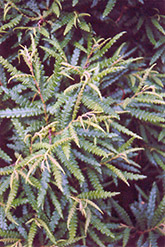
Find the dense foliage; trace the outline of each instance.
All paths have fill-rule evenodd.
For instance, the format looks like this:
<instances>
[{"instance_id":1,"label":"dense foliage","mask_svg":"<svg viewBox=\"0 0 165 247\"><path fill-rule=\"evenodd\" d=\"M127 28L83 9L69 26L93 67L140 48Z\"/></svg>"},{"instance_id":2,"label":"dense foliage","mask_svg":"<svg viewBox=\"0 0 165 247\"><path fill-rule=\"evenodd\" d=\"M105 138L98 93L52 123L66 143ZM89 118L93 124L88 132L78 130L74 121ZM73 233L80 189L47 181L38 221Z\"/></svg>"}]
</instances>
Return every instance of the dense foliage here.
<instances>
[{"instance_id":1,"label":"dense foliage","mask_svg":"<svg viewBox=\"0 0 165 247\"><path fill-rule=\"evenodd\" d=\"M1 76L0 85L0 228L0 245L18 247L57 246L83 246L118 247L122 246L153 247L162 246L165 226L163 217L165 212L164 156L164 94L163 90L164 36L163 22L164 17L158 4L142 0L82 0L40 0L18 1L0 0L0 43L1 48L0 65Z\"/></svg>"}]
</instances>

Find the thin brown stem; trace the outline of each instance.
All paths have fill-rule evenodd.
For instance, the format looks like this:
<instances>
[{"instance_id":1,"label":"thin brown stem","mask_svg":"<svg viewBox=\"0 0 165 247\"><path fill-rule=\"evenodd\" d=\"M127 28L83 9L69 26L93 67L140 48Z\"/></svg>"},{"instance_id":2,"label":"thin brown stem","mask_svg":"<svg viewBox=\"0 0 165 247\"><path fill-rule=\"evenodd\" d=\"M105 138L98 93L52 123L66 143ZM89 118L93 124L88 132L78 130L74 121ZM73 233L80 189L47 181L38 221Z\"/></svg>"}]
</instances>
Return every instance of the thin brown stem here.
<instances>
[{"instance_id":1,"label":"thin brown stem","mask_svg":"<svg viewBox=\"0 0 165 247\"><path fill-rule=\"evenodd\" d=\"M38 94L43 104L44 110L44 112L46 124L48 124L48 117L46 109L46 105L43 98L39 85L39 84L35 78L34 72L33 69L32 64L31 62L30 69L31 73L34 79L35 84L38 91Z\"/></svg>"},{"instance_id":2,"label":"thin brown stem","mask_svg":"<svg viewBox=\"0 0 165 247\"><path fill-rule=\"evenodd\" d=\"M87 57L84 67L85 70L89 65L89 60L93 53L94 47L94 46L93 44L91 51Z\"/></svg>"}]
</instances>

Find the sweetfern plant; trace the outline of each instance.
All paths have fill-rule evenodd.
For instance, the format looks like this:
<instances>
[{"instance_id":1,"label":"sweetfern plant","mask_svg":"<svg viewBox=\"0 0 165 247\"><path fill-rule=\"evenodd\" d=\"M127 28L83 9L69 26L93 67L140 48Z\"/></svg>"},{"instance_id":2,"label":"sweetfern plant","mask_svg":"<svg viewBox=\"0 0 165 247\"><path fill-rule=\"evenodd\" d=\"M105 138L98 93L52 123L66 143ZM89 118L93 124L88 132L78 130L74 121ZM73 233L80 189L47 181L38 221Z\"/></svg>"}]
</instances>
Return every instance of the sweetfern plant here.
<instances>
[{"instance_id":1,"label":"sweetfern plant","mask_svg":"<svg viewBox=\"0 0 165 247\"><path fill-rule=\"evenodd\" d=\"M151 165L156 169L158 174L156 179L163 182L162 170L164 169L162 148L164 119L162 114L164 105L162 89L162 74L154 70L154 65L147 68L140 57L132 57L125 42L115 46L126 35L125 31L120 32L111 38L98 38L91 25L88 21L90 17L89 13L79 11L81 5L79 1L60 1L56 0L44 2L28 1L24 7L20 1L2 1L3 16L1 18L1 37L2 47L6 47L7 40L14 37L18 39L10 50L11 54L4 53L9 57L0 56L1 74L0 95L1 99L0 122L2 131L0 153L1 162L0 173L0 241L4 246L74 246L78 245L93 246L126 246L133 227L132 220L115 198L119 198L122 193L117 187L122 183L129 187L136 180L140 181L146 178L143 172L143 165L138 156L150 160L146 169L150 169ZM149 197L147 213L151 207L152 214L142 230L140 225L137 231L149 232L149 239L154 238L150 241L139 237L138 244L142 243L154 245L159 237L154 235L152 230L158 229L162 235L163 201L159 198L158 189L154 183ZM115 6L117 1L105 1L103 16L107 16ZM114 208L124 221L127 225L122 225L117 216L113 216ZM138 219L138 212L135 202L131 207L132 212ZM100 1L85 1L91 4L91 9L95 8ZM154 206L150 205L153 197L156 198Z\"/></svg>"}]
</instances>

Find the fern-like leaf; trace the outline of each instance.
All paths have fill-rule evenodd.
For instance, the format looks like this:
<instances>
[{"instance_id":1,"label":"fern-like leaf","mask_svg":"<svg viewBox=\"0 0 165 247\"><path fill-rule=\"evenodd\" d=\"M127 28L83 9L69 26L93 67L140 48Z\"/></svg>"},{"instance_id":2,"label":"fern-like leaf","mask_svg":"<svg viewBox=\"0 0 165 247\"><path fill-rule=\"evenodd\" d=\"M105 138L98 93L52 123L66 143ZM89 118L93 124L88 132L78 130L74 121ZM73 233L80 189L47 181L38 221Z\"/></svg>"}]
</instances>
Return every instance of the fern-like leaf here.
<instances>
[{"instance_id":1,"label":"fern-like leaf","mask_svg":"<svg viewBox=\"0 0 165 247\"><path fill-rule=\"evenodd\" d=\"M45 229L47 233L49 238L52 242L52 243L56 244L57 243L55 238L53 234L51 232L49 228L45 222L41 219L37 218L37 222L40 223L38 224L44 228L44 231Z\"/></svg>"},{"instance_id":2,"label":"fern-like leaf","mask_svg":"<svg viewBox=\"0 0 165 247\"><path fill-rule=\"evenodd\" d=\"M10 185L10 177L7 178L3 181L1 181L0 188L0 195L1 197L3 193L7 190Z\"/></svg>"},{"instance_id":3,"label":"fern-like leaf","mask_svg":"<svg viewBox=\"0 0 165 247\"><path fill-rule=\"evenodd\" d=\"M93 240L99 247L106 247L103 243L99 238L98 234L93 230L90 230L89 233L89 235Z\"/></svg>"},{"instance_id":4,"label":"fern-like leaf","mask_svg":"<svg viewBox=\"0 0 165 247\"><path fill-rule=\"evenodd\" d=\"M56 184L59 189L63 192L62 181L62 176L61 172L57 166L57 164L60 164L54 159L53 158L52 166L51 166L53 173Z\"/></svg>"},{"instance_id":5,"label":"fern-like leaf","mask_svg":"<svg viewBox=\"0 0 165 247\"><path fill-rule=\"evenodd\" d=\"M69 211L67 222L67 226L68 230L70 227L70 223L72 219L72 218L74 215L77 209L76 207L77 207L78 202L76 201L75 200L72 206Z\"/></svg>"},{"instance_id":6,"label":"fern-like leaf","mask_svg":"<svg viewBox=\"0 0 165 247\"><path fill-rule=\"evenodd\" d=\"M42 172L41 183L41 187L38 193L37 202L38 208L41 207L43 208L44 204L44 198L45 198L48 187L48 184L50 180L50 175L48 169L44 168L44 171Z\"/></svg>"},{"instance_id":7,"label":"fern-like leaf","mask_svg":"<svg viewBox=\"0 0 165 247\"><path fill-rule=\"evenodd\" d=\"M133 133L133 132L129 130L125 127L116 122L111 122L112 127L118 130L118 131L123 133L129 135L138 139L142 139L142 137L141 137L135 133Z\"/></svg>"},{"instance_id":8,"label":"fern-like leaf","mask_svg":"<svg viewBox=\"0 0 165 247\"><path fill-rule=\"evenodd\" d=\"M125 32L126 31L122 32L114 36L111 40L107 42L105 46L103 46L103 48L97 52L97 54L93 56L90 60L90 61L94 61L98 59L99 57L103 57L103 56L114 43L125 33Z\"/></svg>"},{"instance_id":9,"label":"fern-like leaf","mask_svg":"<svg viewBox=\"0 0 165 247\"><path fill-rule=\"evenodd\" d=\"M153 32L149 24L146 23L145 25L146 33L150 42L154 45L156 45L156 40L155 40Z\"/></svg>"},{"instance_id":10,"label":"fern-like leaf","mask_svg":"<svg viewBox=\"0 0 165 247\"><path fill-rule=\"evenodd\" d=\"M26 108L21 108L9 109L1 110L0 113L0 117L3 118L8 118L21 117L34 116L41 115L44 111L41 109L34 107L28 108L30 107L24 107Z\"/></svg>"},{"instance_id":11,"label":"fern-like leaf","mask_svg":"<svg viewBox=\"0 0 165 247\"><path fill-rule=\"evenodd\" d=\"M131 115L136 117L137 118L141 120L147 121L153 123L163 123L165 122L165 118L161 116L163 115L159 113L149 112L139 109L140 108L136 109L135 108L131 110Z\"/></svg>"},{"instance_id":12,"label":"fern-like leaf","mask_svg":"<svg viewBox=\"0 0 165 247\"><path fill-rule=\"evenodd\" d=\"M93 199L97 199L104 198L102 199L111 198L113 196L115 196L119 194L119 192L109 192L100 190L96 190L94 191L84 192L80 194L79 193L79 197L84 199L85 198Z\"/></svg>"},{"instance_id":13,"label":"fern-like leaf","mask_svg":"<svg viewBox=\"0 0 165 247\"><path fill-rule=\"evenodd\" d=\"M130 234L131 230L130 228L126 228L123 233L123 247L126 247L129 239L130 238Z\"/></svg>"},{"instance_id":14,"label":"fern-like leaf","mask_svg":"<svg viewBox=\"0 0 165 247\"><path fill-rule=\"evenodd\" d=\"M4 30L14 28L17 24L18 26L18 24L21 20L22 19L22 15L19 15L14 18L9 22L5 24L0 27L0 32L3 32Z\"/></svg>"},{"instance_id":15,"label":"fern-like leaf","mask_svg":"<svg viewBox=\"0 0 165 247\"><path fill-rule=\"evenodd\" d=\"M30 229L28 235L28 240L27 238L28 242L28 247L33 247L33 243L35 236L37 232L37 226L35 221L33 221L30 227Z\"/></svg>"},{"instance_id":16,"label":"fern-like leaf","mask_svg":"<svg viewBox=\"0 0 165 247\"><path fill-rule=\"evenodd\" d=\"M115 236L113 234L106 225L107 224L102 223L100 219L95 217L94 215L91 220L91 225L92 223L93 227L100 231L101 233L106 235L107 236L112 237L110 238L115 238Z\"/></svg>"},{"instance_id":17,"label":"fern-like leaf","mask_svg":"<svg viewBox=\"0 0 165 247\"><path fill-rule=\"evenodd\" d=\"M100 182L96 172L93 170L88 168L87 171L87 175L88 173L89 180L91 183L94 189L99 190L103 190L103 188Z\"/></svg>"},{"instance_id":18,"label":"fern-like leaf","mask_svg":"<svg viewBox=\"0 0 165 247\"><path fill-rule=\"evenodd\" d=\"M72 124L71 126L70 124L69 129L71 136L79 148L80 148L79 139L77 134Z\"/></svg>"},{"instance_id":19,"label":"fern-like leaf","mask_svg":"<svg viewBox=\"0 0 165 247\"><path fill-rule=\"evenodd\" d=\"M154 26L164 35L165 35L165 30L164 29L160 24L157 19L153 18L151 18L151 20Z\"/></svg>"},{"instance_id":20,"label":"fern-like leaf","mask_svg":"<svg viewBox=\"0 0 165 247\"><path fill-rule=\"evenodd\" d=\"M69 224L69 239L74 239L76 235L77 230L78 222L77 212L75 210L74 214L73 214Z\"/></svg>"},{"instance_id":21,"label":"fern-like leaf","mask_svg":"<svg viewBox=\"0 0 165 247\"><path fill-rule=\"evenodd\" d=\"M108 157L108 155L104 150L97 146L94 146L93 143L86 140L83 140L83 138L81 138L80 143L80 145L84 150L96 155L102 157Z\"/></svg>"},{"instance_id":22,"label":"fern-like leaf","mask_svg":"<svg viewBox=\"0 0 165 247\"><path fill-rule=\"evenodd\" d=\"M64 31L64 36L71 30L74 25L74 16L72 15L71 14L70 19L67 24Z\"/></svg>"},{"instance_id":23,"label":"fern-like leaf","mask_svg":"<svg viewBox=\"0 0 165 247\"><path fill-rule=\"evenodd\" d=\"M120 169L117 168L110 164L106 164L106 165L108 168L109 169L114 173L118 176L116 177L118 177L123 181L129 186L129 184L123 173L122 173Z\"/></svg>"},{"instance_id":24,"label":"fern-like leaf","mask_svg":"<svg viewBox=\"0 0 165 247\"><path fill-rule=\"evenodd\" d=\"M61 217L62 219L63 217L62 208L60 203L55 194L53 191L48 190L51 200L56 209L58 213Z\"/></svg>"},{"instance_id":25,"label":"fern-like leaf","mask_svg":"<svg viewBox=\"0 0 165 247\"><path fill-rule=\"evenodd\" d=\"M86 213L86 217L85 226L85 230L84 228L85 232L85 236L86 235L90 224L92 214L91 213L90 209L88 208L87 207Z\"/></svg>"},{"instance_id":26,"label":"fern-like leaf","mask_svg":"<svg viewBox=\"0 0 165 247\"><path fill-rule=\"evenodd\" d=\"M163 199L162 199L154 213L153 217L151 222L152 226L155 226L159 224L159 221L160 223L165 212L165 197L164 195Z\"/></svg>"},{"instance_id":27,"label":"fern-like leaf","mask_svg":"<svg viewBox=\"0 0 165 247\"><path fill-rule=\"evenodd\" d=\"M111 199L112 204L115 210L118 214L123 222L124 222L128 225L131 226L133 225L131 220L128 214L127 213L115 200Z\"/></svg>"},{"instance_id":28,"label":"fern-like leaf","mask_svg":"<svg viewBox=\"0 0 165 247\"><path fill-rule=\"evenodd\" d=\"M154 184L150 192L148 203L147 207L148 221L148 228L152 227L151 226L151 221L153 217L154 214L156 201L157 191L156 185Z\"/></svg>"},{"instance_id":29,"label":"fern-like leaf","mask_svg":"<svg viewBox=\"0 0 165 247\"><path fill-rule=\"evenodd\" d=\"M0 158L8 162L11 162L12 159L11 158L8 154L1 149L0 150Z\"/></svg>"},{"instance_id":30,"label":"fern-like leaf","mask_svg":"<svg viewBox=\"0 0 165 247\"><path fill-rule=\"evenodd\" d=\"M16 197L19 185L19 183L17 179L18 178L14 178L12 182L12 186L9 193L8 198L6 205L5 211L8 212L12 206L12 203L15 198Z\"/></svg>"},{"instance_id":31,"label":"fern-like leaf","mask_svg":"<svg viewBox=\"0 0 165 247\"><path fill-rule=\"evenodd\" d=\"M104 18L111 12L114 7L116 3L116 0L109 0L107 3L106 7L103 13L103 18Z\"/></svg>"}]
</instances>

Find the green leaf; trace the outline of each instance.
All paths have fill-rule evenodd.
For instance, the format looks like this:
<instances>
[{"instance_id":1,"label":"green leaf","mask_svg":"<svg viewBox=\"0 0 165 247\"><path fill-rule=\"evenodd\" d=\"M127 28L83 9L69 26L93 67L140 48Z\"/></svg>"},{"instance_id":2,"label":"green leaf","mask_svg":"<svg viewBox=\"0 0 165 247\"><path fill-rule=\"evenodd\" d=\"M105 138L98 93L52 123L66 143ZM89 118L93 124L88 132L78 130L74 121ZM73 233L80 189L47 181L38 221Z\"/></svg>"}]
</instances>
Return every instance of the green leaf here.
<instances>
[{"instance_id":1,"label":"green leaf","mask_svg":"<svg viewBox=\"0 0 165 247\"><path fill-rule=\"evenodd\" d=\"M88 230L91 219L92 214L91 213L90 209L88 207L86 211L86 215L85 228L85 235L86 235Z\"/></svg>"},{"instance_id":2,"label":"green leaf","mask_svg":"<svg viewBox=\"0 0 165 247\"><path fill-rule=\"evenodd\" d=\"M164 139L165 135L165 129L164 129L159 133L158 140L159 141L160 141Z\"/></svg>"},{"instance_id":3,"label":"green leaf","mask_svg":"<svg viewBox=\"0 0 165 247\"><path fill-rule=\"evenodd\" d=\"M53 173L57 187L63 192L62 183L62 175L60 170L62 169L59 170L60 165L59 164L55 159L53 159L51 168L52 168ZM52 156L51 159L52 161Z\"/></svg>"},{"instance_id":4,"label":"green leaf","mask_svg":"<svg viewBox=\"0 0 165 247\"><path fill-rule=\"evenodd\" d=\"M120 125L120 124L115 122L111 122L112 127L113 127L118 130L118 131L123 133L129 135L138 139L142 139L142 137L141 137L135 133L134 133L126 128L125 126Z\"/></svg>"},{"instance_id":5,"label":"green leaf","mask_svg":"<svg viewBox=\"0 0 165 247\"><path fill-rule=\"evenodd\" d=\"M69 211L67 222L67 226L68 230L70 227L70 223L72 219L72 218L75 213L77 209L76 207L77 207L78 202L76 201L75 200L72 206Z\"/></svg>"},{"instance_id":6,"label":"green leaf","mask_svg":"<svg viewBox=\"0 0 165 247\"><path fill-rule=\"evenodd\" d=\"M146 24L145 26L147 35L150 42L154 45L156 45L156 40L155 40L153 32L149 25Z\"/></svg>"},{"instance_id":7,"label":"green leaf","mask_svg":"<svg viewBox=\"0 0 165 247\"><path fill-rule=\"evenodd\" d=\"M79 27L83 30L87 32L90 32L90 28L88 24L84 21L82 21L78 23Z\"/></svg>"},{"instance_id":8,"label":"green leaf","mask_svg":"<svg viewBox=\"0 0 165 247\"><path fill-rule=\"evenodd\" d=\"M93 199L97 199L104 198L102 199L111 198L113 196L115 196L119 194L119 192L111 192L100 190L93 190L95 191L84 192L80 194L79 193L79 197L83 199L86 198Z\"/></svg>"},{"instance_id":9,"label":"green leaf","mask_svg":"<svg viewBox=\"0 0 165 247\"><path fill-rule=\"evenodd\" d=\"M101 213L103 214L103 212L95 203L88 199L82 199L96 209Z\"/></svg>"},{"instance_id":10,"label":"green leaf","mask_svg":"<svg viewBox=\"0 0 165 247\"><path fill-rule=\"evenodd\" d=\"M123 235L123 247L126 247L129 239L130 238L130 234L131 230L130 228L126 228L123 233L124 237Z\"/></svg>"},{"instance_id":11,"label":"green leaf","mask_svg":"<svg viewBox=\"0 0 165 247\"><path fill-rule=\"evenodd\" d=\"M51 241L55 244L56 244L56 240L54 236L51 232L49 228L46 223L42 220L38 218L37 217L37 222L45 229Z\"/></svg>"},{"instance_id":12,"label":"green leaf","mask_svg":"<svg viewBox=\"0 0 165 247\"><path fill-rule=\"evenodd\" d=\"M0 148L0 158L5 160L11 162L12 160L8 154L6 153Z\"/></svg>"},{"instance_id":13,"label":"green leaf","mask_svg":"<svg viewBox=\"0 0 165 247\"><path fill-rule=\"evenodd\" d=\"M79 148L80 148L79 139L75 129L72 124L71 126L70 124L69 129L71 136Z\"/></svg>"},{"instance_id":14,"label":"green leaf","mask_svg":"<svg viewBox=\"0 0 165 247\"><path fill-rule=\"evenodd\" d=\"M114 235L109 229L106 225L105 223L104 225L103 221L102 223L100 219L95 217L96 216L93 216L91 222L94 228L95 228L103 234L105 234L105 235L110 237L114 239L115 237Z\"/></svg>"},{"instance_id":15,"label":"green leaf","mask_svg":"<svg viewBox=\"0 0 165 247\"><path fill-rule=\"evenodd\" d=\"M103 18L104 18L111 12L114 7L116 3L116 0L109 0L107 3L106 7L103 13Z\"/></svg>"},{"instance_id":16,"label":"green leaf","mask_svg":"<svg viewBox=\"0 0 165 247\"><path fill-rule=\"evenodd\" d=\"M5 31L3 30L14 28L17 24L18 26L18 24L21 20L22 19L22 15L18 15L14 18L11 18L13 19L9 22L3 25L1 25L0 30L0 32ZM9 7L8 10L10 9ZM5 17L5 14L4 15Z\"/></svg>"},{"instance_id":17,"label":"green leaf","mask_svg":"<svg viewBox=\"0 0 165 247\"><path fill-rule=\"evenodd\" d=\"M87 84L94 90L97 92L101 100L103 100L102 97L101 93L98 87L92 83Z\"/></svg>"},{"instance_id":18,"label":"green leaf","mask_svg":"<svg viewBox=\"0 0 165 247\"><path fill-rule=\"evenodd\" d=\"M130 226L132 226L132 222L129 215L127 213L115 200L111 199L112 204L115 210L118 214L119 215L121 220L125 223Z\"/></svg>"},{"instance_id":19,"label":"green leaf","mask_svg":"<svg viewBox=\"0 0 165 247\"><path fill-rule=\"evenodd\" d=\"M103 242L102 239L101 241L98 235L94 230L90 230L89 233L88 233L91 238L91 240L92 238L94 242L100 247L106 247Z\"/></svg>"},{"instance_id":20,"label":"green leaf","mask_svg":"<svg viewBox=\"0 0 165 247\"><path fill-rule=\"evenodd\" d=\"M9 118L20 117L24 118L22 117L27 117L41 115L43 112L44 111L36 107L30 107L32 108L26 107L24 108L20 108L0 110L0 117L3 118Z\"/></svg>"},{"instance_id":21,"label":"green leaf","mask_svg":"<svg viewBox=\"0 0 165 247\"><path fill-rule=\"evenodd\" d=\"M71 147L70 142L69 142L67 143L66 143L62 145L62 149L68 161L70 159Z\"/></svg>"},{"instance_id":22,"label":"green leaf","mask_svg":"<svg viewBox=\"0 0 165 247\"><path fill-rule=\"evenodd\" d=\"M39 31L44 37L49 38L49 32L43 27L42 26L39 30Z\"/></svg>"},{"instance_id":23,"label":"green leaf","mask_svg":"<svg viewBox=\"0 0 165 247\"><path fill-rule=\"evenodd\" d=\"M48 190L48 192L51 198L51 200L57 211L63 220L63 215L62 208L60 202L56 196L54 191L52 191Z\"/></svg>"},{"instance_id":24,"label":"green leaf","mask_svg":"<svg viewBox=\"0 0 165 247\"><path fill-rule=\"evenodd\" d=\"M72 17L72 20L71 18L69 22L68 22L64 31L64 36L71 30L74 24L74 17Z\"/></svg>"},{"instance_id":25,"label":"green leaf","mask_svg":"<svg viewBox=\"0 0 165 247\"><path fill-rule=\"evenodd\" d=\"M58 18L60 15L60 9L57 3L53 2L52 7L53 12L55 13Z\"/></svg>"},{"instance_id":26,"label":"green leaf","mask_svg":"<svg viewBox=\"0 0 165 247\"><path fill-rule=\"evenodd\" d=\"M37 226L34 220L33 220L32 224L31 224L28 236L28 247L33 247L33 243L35 236L37 232Z\"/></svg>"},{"instance_id":27,"label":"green leaf","mask_svg":"<svg viewBox=\"0 0 165 247\"><path fill-rule=\"evenodd\" d=\"M12 181L12 176L12 174L11 176L11 180L12 186L9 192L8 198L5 209L5 212L8 212L12 206L13 201L15 198L16 197L19 185L19 183L16 177L15 176Z\"/></svg>"},{"instance_id":28,"label":"green leaf","mask_svg":"<svg viewBox=\"0 0 165 247\"><path fill-rule=\"evenodd\" d=\"M129 184L127 180L121 170L117 168L112 165L108 164L105 165L109 168L107 169L109 169L114 173L118 176L116 177L118 177L123 181L129 186Z\"/></svg>"},{"instance_id":29,"label":"green leaf","mask_svg":"<svg viewBox=\"0 0 165 247\"><path fill-rule=\"evenodd\" d=\"M76 83L76 84L71 85L64 90L64 94L70 93L72 91L80 87L82 85L80 83Z\"/></svg>"},{"instance_id":30,"label":"green leaf","mask_svg":"<svg viewBox=\"0 0 165 247\"><path fill-rule=\"evenodd\" d=\"M153 227L158 226L162 219L163 216L164 218L165 210L165 197L164 195L163 199L162 199L154 213L151 223Z\"/></svg>"},{"instance_id":31,"label":"green leaf","mask_svg":"<svg viewBox=\"0 0 165 247\"><path fill-rule=\"evenodd\" d=\"M72 0L72 5L73 7L77 5L76 4L78 3L78 0Z\"/></svg>"},{"instance_id":32,"label":"green leaf","mask_svg":"<svg viewBox=\"0 0 165 247\"><path fill-rule=\"evenodd\" d=\"M165 35L165 33L164 29L159 23L157 19L153 18L151 18L151 20L155 27L164 35Z\"/></svg>"}]
</instances>

